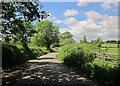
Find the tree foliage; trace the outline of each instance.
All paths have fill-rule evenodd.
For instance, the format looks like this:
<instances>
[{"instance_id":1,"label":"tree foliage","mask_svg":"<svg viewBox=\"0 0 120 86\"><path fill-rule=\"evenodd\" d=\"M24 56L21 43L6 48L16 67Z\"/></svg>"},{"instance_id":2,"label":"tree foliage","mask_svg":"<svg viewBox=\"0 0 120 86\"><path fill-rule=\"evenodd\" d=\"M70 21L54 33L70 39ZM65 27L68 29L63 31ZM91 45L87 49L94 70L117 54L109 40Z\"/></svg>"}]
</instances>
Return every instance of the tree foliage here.
<instances>
[{"instance_id":1,"label":"tree foliage","mask_svg":"<svg viewBox=\"0 0 120 86\"><path fill-rule=\"evenodd\" d=\"M60 34L60 37L61 39L72 38L73 36L70 32L66 31L66 32Z\"/></svg>"},{"instance_id":2,"label":"tree foliage","mask_svg":"<svg viewBox=\"0 0 120 86\"><path fill-rule=\"evenodd\" d=\"M31 22L33 22L35 20L40 20L47 17L49 15L44 11L40 11L40 10L42 7L43 6L38 4L40 3L36 2L2 2L2 26L3 26L2 30L3 38L4 36L5 40L9 40L7 39L10 38L14 36L17 38L23 40L20 42L23 42L23 46L25 44L27 43L25 43L27 38L25 37L27 36L31 36L27 34L26 36L26 33L30 32L28 33L32 33L30 31L32 30L27 30L32 28L30 27L29 27ZM26 26L27 25L29 26Z\"/></svg>"},{"instance_id":3,"label":"tree foliage","mask_svg":"<svg viewBox=\"0 0 120 86\"><path fill-rule=\"evenodd\" d=\"M69 32L67 31L65 32L60 34L60 45L63 46L69 44L75 43L75 41L72 37L74 36Z\"/></svg>"},{"instance_id":4,"label":"tree foliage","mask_svg":"<svg viewBox=\"0 0 120 86\"><path fill-rule=\"evenodd\" d=\"M86 36L83 36L82 40L80 40L80 43L87 43L88 42Z\"/></svg>"},{"instance_id":5,"label":"tree foliage","mask_svg":"<svg viewBox=\"0 0 120 86\"><path fill-rule=\"evenodd\" d=\"M65 38L67 39L63 39L60 41L60 45L63 46L68 44L72 44L76 42L75 41L73 38Z\"/></svg>"},{"instance_id":6,"label":"tree foliage","mask_svg":"<svg viewBox=\"0 0 120 86\"><path fill-rule=\"evenodd\" d=\"M33 40L35 40L38 46L45 46L49 49L50 49L50 45L56 42L58 43L59 41L59 36L58 38L59 31L59 27L58 26L54 26L51 24L53 23L47 20L44 21L38 22L36 23L34 29L35 27L36 32L39 32L35 34L34 35Z\"/></svg>"},{"instance_id":7,"label":"tree foliage","mask_svg":"<svg viewBox=\"0 0 120 86\"><path fill-rule=\"evenodd\" d=\"M102 45L102 39L99 37L95 40L91 42L98 47L101 47Z\"/></svg>"}]
</instances>

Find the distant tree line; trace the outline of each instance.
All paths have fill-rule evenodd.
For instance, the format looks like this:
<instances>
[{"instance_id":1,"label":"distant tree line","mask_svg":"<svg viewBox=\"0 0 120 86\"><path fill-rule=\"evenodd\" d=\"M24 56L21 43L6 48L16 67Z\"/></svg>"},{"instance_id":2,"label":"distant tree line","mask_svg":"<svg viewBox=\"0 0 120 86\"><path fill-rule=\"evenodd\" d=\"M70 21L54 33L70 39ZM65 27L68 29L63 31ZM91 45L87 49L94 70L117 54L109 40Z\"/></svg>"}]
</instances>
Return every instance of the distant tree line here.
<instances>
[{"instance_id":1,"label":"distant tree line","mask_svg":"<svg viewBox=\"0 0 120 86\"><path fill-rule=\"evenodd\" d=\"M116 41L117 40L108 40L104 42L109 43L116 43L120 44L120 40Z\"/></svg>"}]
</instances>

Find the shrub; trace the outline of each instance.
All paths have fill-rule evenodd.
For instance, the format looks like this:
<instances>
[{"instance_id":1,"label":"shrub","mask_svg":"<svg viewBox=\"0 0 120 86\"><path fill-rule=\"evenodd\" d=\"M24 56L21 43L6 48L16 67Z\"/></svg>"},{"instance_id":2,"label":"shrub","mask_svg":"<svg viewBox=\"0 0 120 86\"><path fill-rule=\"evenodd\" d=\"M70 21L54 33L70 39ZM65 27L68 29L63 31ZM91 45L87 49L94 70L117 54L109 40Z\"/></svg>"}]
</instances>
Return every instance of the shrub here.
<instances>
[{"instance_id":1,"label":"shrub","mask_svg":"<svg viewBox=\"0 0 120 86\"><path fill-rule=\"evenodd\" d=\"M27 60L34 59L39 56L43 55L47 53L49 53L49 51L45 48L36 47L32 47L27 49L22 48L24 47L19 47L16 45L17 46L13 45L3 42L2 45L2 61L3 65L2 63L2 68L5 69L11 68L15 66L19 65L27 61Z\"/></svg>"},{"instance_id":2,"label":"shrub","mask_svg":"<svg viewBox=\"0 0 120 86\"><path fill-rule=\"evenodd\" d=\"M98 58L94 60L90 63L87 63L84 67L84 74L88 77L96 79L96 80L102 84L110 85L114 85L119 83L118 82L120 75L120 67L118 66L119 65L113 62L106 61L103 59L98 59Z\"/></svg>"},{"instance_id":3,"label":"shrub","mask_svg":"<svg viewBox=\"0 0 120 86\"><path fill-rule=\"evenodd\" d=\"M98 81L106 84L111 84L115 83L117 76L116 78L116 73L118 77L118 75L117 72L118 74L117 70L116 72L117 68L118 65L113 62L111 62L103 60L97 60L99 59L93 61L94 69L93 78L97 79ZM119 73L120 75L120 70Z\"/></svg>"},{"instance_id":4,"label":"shrub","mask_svg":"<svg viewBox=\"0 0 120 86\"><path fill-rule=\"evenodd\" d=\"M120 64L118 64L115 62L107 61L103 58L95 58L97 57L96 54L93 53L96 52L100 51L99 48L98 48L92 44L88 43L83 43L85 44L81 43L83 44L70 44L62 47L61 51L57 55L57 59L67 65L71 67L79 69L82 73L83 75L96 80L101 84L107 85L111 85L113 86L117 84L119 85L120 83L118 82L120 79Z\"/></svg>"},{"instance_id":5,"label":"shrub","mask_svg":"<svg viewBox=\"0 0 120 86\"><path fill-rule=\"evenodd\" d=\"M34 46L35 47L30 47L31 51L35 54L34 55L38 57L39 56L49 53L50 51L47 50L47 48L36 47Z\"/></svg>"},{"instance_id":6,"label":"shrub","mask_svg":"<svg viewBox=\"0 0 120 86\"><path fill-rule=\"evenodd\" d=\"M4 68L8 68L19 64L23 62L27 59L25 55L24 53L23 55L24 51L23 49L19 49L15 46L9 45L11 44L3 43L2 44L2 64L3 62L2 67Z\"/></svg>"},{"instance_id":7,"label":"shrub","mask_svg":"<svg viewBox=\"0 0 120 86\"><path fill-rule=\"evenodd\" d=\"M82 68L84 65L85 64L88 62L92 61L92 60L94 57L95 56L93 52L92 51L92 46L89 44L82 45L84 44L81 45L77 44L69 44L71 45L67 45L63 47L62 48L62 49L58 55L57 54L57 59L65 64L69 66L78 68Z\"/></svg>"},{"instance_id":8,"label":"shrub","mask_svg":"<svg viewBox=\"0 0 120 86\"><path fill-rule=\"evenodd\" d=\"M59 47L60 47L59 43L56 43L56 42L51 45L52 48Z\"/></svg>"}]
</instances>

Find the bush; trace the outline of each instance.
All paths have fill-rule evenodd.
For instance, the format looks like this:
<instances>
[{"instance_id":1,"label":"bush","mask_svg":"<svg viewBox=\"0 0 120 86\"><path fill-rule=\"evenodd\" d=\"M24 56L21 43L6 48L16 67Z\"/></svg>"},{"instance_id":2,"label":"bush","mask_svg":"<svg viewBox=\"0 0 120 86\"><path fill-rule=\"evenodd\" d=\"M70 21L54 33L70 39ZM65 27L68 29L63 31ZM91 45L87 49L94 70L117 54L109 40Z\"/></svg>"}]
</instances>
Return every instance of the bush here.
<instances>
[{"instance_id":1,"label":"bush","mask_svg":"<svg viewBox=\"0 0 120 86\"><path fill-rule=\"evenodd\" d=\"M50 51L47 50L47 48L35 47L30 47L31 51L35 54L34 55L38 57L39 56L49 53Z\"/></svg>"},{"instance_id":2,"label":"bush","mask_svg":"<svg viewBox=\"0 0 120 86\"><path fill-rule=\"evenodd\" d=\"M51 45L52 48L59 47L60 47L59 43L56 43L56 42Z\"/></svg>"},{"instance_id":3,"label":"bush","mask_svg":"<svg viewBox=\"0 0 120 86\"><path fill-rule=\"evenodd\" d=\"M74 39L72 38L64 38L66 39L61 39L60 42L60 46L64 46L68 44L72 44L76 43Z\"/></svg>"},{"instance_id":4,"label":"bush","mask_svg":"<svg viewBox=\"0 0 120 86\"><path fill-rule=\"evenodd\" d=\"M22 48L24 47L19 47L16 45L17 46L13 45L3 42L2 45L2 61L3 65L2 63L2 68L5 69L11 68L15 66L19 65L27 61L27 60L34 59L39 56L43 55L47 53L49 53L49 51L45 48L36 47L32 47L27 49Z\"/></svg>"},{"instance_id":5,"label":"bush","mask_svg":"<svg viewBox=\"0 0 120 86\"><path fill-rule=\"evenodd\" d=\"M7 68L18 65L19 64L23 62L27 59L25 54L24 53L23 55L24 51L23 49L19 49L15 46L9 45L11 44L3 43L2 44L2 66L3 68Z\"/></svg>"},{"instance_id":6,"label":"bush","mask_svg":"<svg viewBox=\"0 0 120 86\"><path fill-rule=\"evenodd\" d=\"M81 43L83 44L70 44L62 47L61 51L57 55L57 59L70 67L72 67L76 69L76 68L79 69L84 76L97 80L97 81L101 83L99 84L109 85L113 85L113 86L117 84L120 84L118 81L120 80L120 64L118 65L117 63L109 61L107 61L103 58L97 58L96 54L93 53L96 52L100 51L99 48L98 48L92 44L88 43L83 43L85 44Z\"/></svg>"},{"instance_id":7,"label":"bush","mask_svg":"<svg viewBox=\"0 0 120 86\"><path fill-rule=\"evenodd\" d=\"M119 65L113 62L106 61L103 59L98 59L98 58L94 60L90 63L87 63L84 67L84 74L88 77L92 78L96 80L102 84L110 85L114 85L120 83L118 81L120 77L120 67L118 66Z\"/></svg>"},{"instance_id":8,"label":"bush","mask_svg":"<svg viewBox=\"0 0 120 86\"><path fill-rule=\"evenodd\" d=\"M93 50L91 45L89 44L82 45L84 44L80 45L76 44L71 44L69 45L65 45L67 46L62 47L62 49L58 55L57 54L57 59L67 65L72 67L81 68L88 62L91 62L94 57L95 57L94 53L91 51Z\"/></svg>"}]
</instances>

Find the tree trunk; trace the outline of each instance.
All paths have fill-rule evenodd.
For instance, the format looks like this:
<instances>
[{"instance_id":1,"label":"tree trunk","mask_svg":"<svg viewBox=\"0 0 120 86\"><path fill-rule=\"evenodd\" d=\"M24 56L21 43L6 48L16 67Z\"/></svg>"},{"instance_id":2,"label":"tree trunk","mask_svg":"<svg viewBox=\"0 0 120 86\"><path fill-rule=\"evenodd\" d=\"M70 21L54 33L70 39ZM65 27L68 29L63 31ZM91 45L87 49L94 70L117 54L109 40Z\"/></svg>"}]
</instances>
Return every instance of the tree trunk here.
<instances>
[{"instance_id":1,"label":"tree trunk","mask_svg":"<svg viewBox=\"0 0 120 86\"><path fill-rule=\"evenodd\" d=\"M46 46L48 50L52 49L50 47L50 45L51 44L47 43L47 46Z\"/></svg>"},{"instance_id":2,"label":"tree trunk","mask_svg":"<svg viewBox=\"0 0 120 86\"><path fill-rule=\"evenodd\" d=\"M25 49L28 49L27 41L26 37L24 38L22 38L22 44Z\"/></svg>"}]
</instances>

